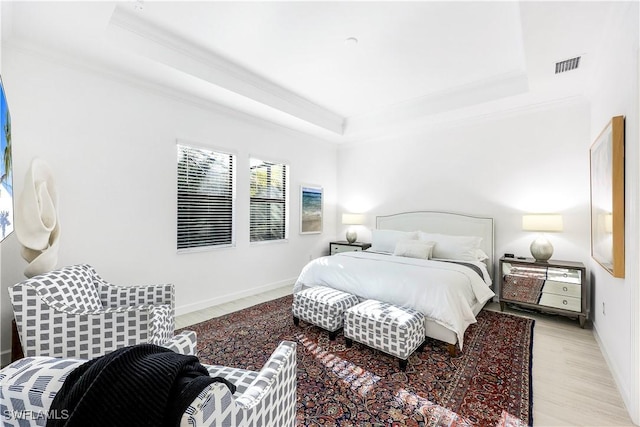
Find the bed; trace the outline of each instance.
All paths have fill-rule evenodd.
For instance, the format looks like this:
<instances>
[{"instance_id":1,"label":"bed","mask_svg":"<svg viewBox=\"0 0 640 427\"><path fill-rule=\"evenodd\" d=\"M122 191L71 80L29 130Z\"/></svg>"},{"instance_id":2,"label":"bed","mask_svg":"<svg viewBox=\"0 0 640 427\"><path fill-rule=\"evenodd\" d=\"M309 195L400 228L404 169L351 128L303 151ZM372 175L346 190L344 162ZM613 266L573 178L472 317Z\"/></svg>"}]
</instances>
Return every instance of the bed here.
<instances>
[{"instance_id":1,"label":"bed","mask_svg":"<svg viewBox=\"0 0 640 427\"><path fill-rule=\"evenodd\" d=\"M311 286L327 286L357 295L361 299L377 299L397 305L411 307L425 314L426 336L445 342L451 353L455 354L456 345L462 350L464 333L468 326L476 321L475 317L486 303L494 296L492 289L494 266L494 219L457 213L430 211L416 211L376 217L376 227L372 232L372 248L361 252L346 252L314 259L304 267L294 285L294 293Z\"/></svg>"}]
</instances>

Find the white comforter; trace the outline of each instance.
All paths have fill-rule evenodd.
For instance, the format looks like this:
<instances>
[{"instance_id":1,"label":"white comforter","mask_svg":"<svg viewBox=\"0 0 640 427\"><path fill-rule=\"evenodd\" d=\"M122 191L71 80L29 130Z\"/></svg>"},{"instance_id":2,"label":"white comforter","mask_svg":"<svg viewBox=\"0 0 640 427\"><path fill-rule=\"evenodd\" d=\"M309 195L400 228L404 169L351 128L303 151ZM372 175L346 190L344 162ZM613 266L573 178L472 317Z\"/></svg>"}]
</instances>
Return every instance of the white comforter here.
<instances>
[{"instance_id":1,"label":"white comforter","mask_svg":"<svg viewBox=\"0 0 640 427\"><path fill-rule=\"evenodd\" d=\"M305 266L294 285L294 294L305 287L326 286L356 295L363 298L380 300L400 306L410 307L422 312L425 316L455 333L462 349L464 332L469 325L476 322L472 307L477 303L484 303L493 297L494 293L489 287L491 280L483 265L484 279L468 267L448 262L410 258L370 252L347 252L315 259Z\"/></svg>"}]
</instances>

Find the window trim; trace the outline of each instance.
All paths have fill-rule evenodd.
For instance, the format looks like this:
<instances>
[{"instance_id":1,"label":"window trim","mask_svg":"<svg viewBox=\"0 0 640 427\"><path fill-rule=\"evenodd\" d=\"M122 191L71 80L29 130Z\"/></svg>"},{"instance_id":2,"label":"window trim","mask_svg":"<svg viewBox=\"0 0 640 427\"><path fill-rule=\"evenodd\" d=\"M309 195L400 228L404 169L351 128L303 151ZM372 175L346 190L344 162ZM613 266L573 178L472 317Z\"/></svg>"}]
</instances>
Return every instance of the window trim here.
<instances>
[{"instance_id":1,"label":"window trim","mask_svg":"<svg viewBox=\"0 0 640 427\"><path fill-rule=\"evenodd\" d=\"M291 182L291 163L282 159L275 159L270 156L265 156L250 153L247 157L249 173L248 188L249 195L248 200L248 217L249 221L248 228L248 235L249 245L253 246L269 244L288 243L290 239L290 204ZM280 239L266 240L260 240L252 241L251 237L251 163L252 159L277 165L282 165L286 166L285 171L285 182L284 213L285 217L284 224L284 237Z\"/></svg>"},{"instance_id":2,"label":"window trim","mask_svg":"<svg viewBox=\"0 0 640 427\"><path fill-rule=\"evenodd\" d=\"M231 156L233 160L233 167L231 173L231 242L217 245L198 246L186 248L178 248L178 207L178 182L177 169L178 165L176 159L176 185L175 189L176 205L175 209L176 217L176 235L175 247L178 254L183 254L201 252L213 251L232 248L236 248L237 198L237 183L238 155L237 151L221 147L209 145L184 139L176 139L174 146L177 154L179 144L188 148L197 149Z\"/></svg>"}]
</instances>

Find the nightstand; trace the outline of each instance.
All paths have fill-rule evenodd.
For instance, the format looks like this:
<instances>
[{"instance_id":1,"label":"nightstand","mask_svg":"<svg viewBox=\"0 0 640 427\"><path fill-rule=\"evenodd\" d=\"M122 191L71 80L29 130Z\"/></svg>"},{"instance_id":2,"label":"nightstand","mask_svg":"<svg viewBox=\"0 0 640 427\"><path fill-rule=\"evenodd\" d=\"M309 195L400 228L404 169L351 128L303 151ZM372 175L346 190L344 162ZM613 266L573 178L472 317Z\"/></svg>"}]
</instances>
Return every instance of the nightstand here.
<instances>
[{"instance_id":1,"label":"nightstand","mask_svg":"<svg viewBox=\"0 0 640 427\"><path fill-rule=\"evenodd\" d=\"M335 242L330 242L330 255L334 255L334 254L342 252L357 251L362 251L367 249L371 247L371 243L366 243L358 242L350 243L347 241L337 241Z\"/></svg>"},{"instance_id":2,"label":"nightstand","mask_svg":"<svg viewBox=\"0 0 640 427\"><path fill-rule=\"evenodd\" d=\"M579 319L580 325L583 329L588 316L587 306L588 300L585 266L579 262L551 260L547 262L539 262L532 258L507 258L503 257L499 260L500 282L500 306L503 311L506 303Z\"/></svg>"}]
</instances>

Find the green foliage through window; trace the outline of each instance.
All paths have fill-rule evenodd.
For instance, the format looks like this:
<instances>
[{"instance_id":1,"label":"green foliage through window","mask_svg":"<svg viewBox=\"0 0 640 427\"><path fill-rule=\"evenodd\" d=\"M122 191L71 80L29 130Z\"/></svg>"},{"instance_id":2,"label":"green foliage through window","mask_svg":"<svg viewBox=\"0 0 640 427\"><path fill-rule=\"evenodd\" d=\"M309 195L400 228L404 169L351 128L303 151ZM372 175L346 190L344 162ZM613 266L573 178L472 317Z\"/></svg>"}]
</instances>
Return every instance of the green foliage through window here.
<instances>
[{"instance_id":1,"label":"green foliage through window","mask_svg":"<svg viewBox=\"0 0 640 427\"><path fill-rule=\"evenodd\" d=\"M287 200L288 168L286 164L268 162L251 157L250 162L250 242L277 240L287 239L287 225L288 205Z\"/></svg>"},{"instance_id":2,"label":"green foliage through window","mask_svg":"<svg viewBox=\"0 0 640 427\"><path fill-rule=\"evenodd\" d=\"M234 218L235 184L234 180L235 168L235 155L213 151L177 144L177 182L178 186L177 199L178 208L177 233L177 246L178 250L216 246L234 245Z\"/></svg>"}]
</instances>

